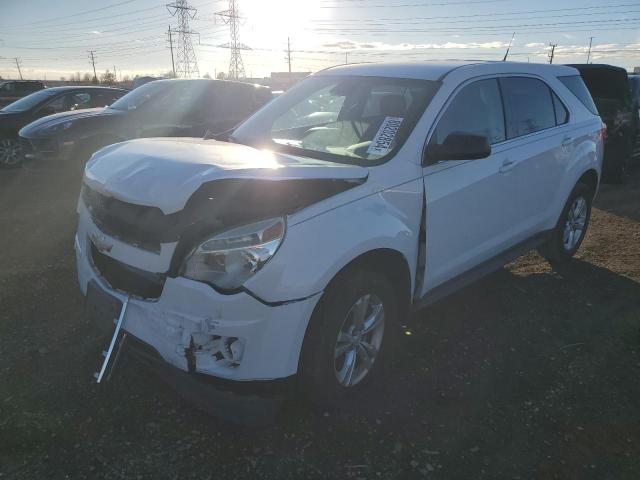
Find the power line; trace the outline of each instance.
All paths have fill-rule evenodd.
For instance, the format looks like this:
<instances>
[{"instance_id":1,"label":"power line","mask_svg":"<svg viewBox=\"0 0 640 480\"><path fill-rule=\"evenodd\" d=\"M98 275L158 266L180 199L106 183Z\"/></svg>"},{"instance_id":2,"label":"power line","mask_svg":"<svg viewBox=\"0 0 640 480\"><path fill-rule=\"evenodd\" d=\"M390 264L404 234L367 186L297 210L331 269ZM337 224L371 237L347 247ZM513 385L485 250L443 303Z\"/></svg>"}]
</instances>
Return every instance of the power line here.
<instances>
[{"instance_id":1,"label":"power line","mask_svg":"<svg viewBox=\"0 0 640 480\"><path fill-rule=\"evenodd\" d=\"M216 13L217 16L222 18L223 22L229 25L230 29L230 42L220 46L231 49L231 53L228 76L233 79L240 79L246 76L241 54L241 50L250 50L248 46L240 42L239 27L240 16L238 12L236 0L229 0L228 9Z\"/></svg>"},{"instance_id":2,"label":"power line","mask_svg":"<svg viewBox=\"0 0 640 480\"><path fill-rule=\"evenodd\" d=\"M166 6L172 16L178 16L178 29L173 31L178 33L177 52L177 73L184 78L191 78L192 74L199 77L199 70L197 60L192 42L192 35L199 35L194 31L190 29L189 21L195 18L197 13L197 9L189 5L187 0L177 0L173 3Z\"/></svg>"},{"instance_id":3,"label":"power line","mask_svg":"<svg viewBox=\"0 0 640 480\"><path fill-rule=\"evenodd\" d=\"M96 9L88 10L70 15L61 16L48 19L40 20L23 24L15 25L17 27L23 27L33 25L38 25L44 23L61 19L66 19L80 16L105 10L119 6L131 3L138 0L126 0L120 2L102 7Z\"/></svg>"}]
</instances>

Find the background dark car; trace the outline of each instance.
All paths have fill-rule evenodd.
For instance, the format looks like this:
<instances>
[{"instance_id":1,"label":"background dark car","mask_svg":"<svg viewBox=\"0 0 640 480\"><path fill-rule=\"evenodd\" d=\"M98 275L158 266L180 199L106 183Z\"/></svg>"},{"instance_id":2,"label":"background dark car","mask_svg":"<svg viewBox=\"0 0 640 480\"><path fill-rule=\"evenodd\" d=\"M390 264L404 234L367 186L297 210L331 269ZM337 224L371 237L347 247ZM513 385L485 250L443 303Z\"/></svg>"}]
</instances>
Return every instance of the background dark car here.
<instances>
[{"instance_id":1,"label":"background dark car","mask_svg":"<svg viewBox=\"0 0 640 480\"><path fill-rule=\"evenodd\" d=\"M603 167L603 180L615 183L622 183L630 159L635 135L637 111L634 111L630 93L628 75L625 69L609 65L595 64L573 64L572 67L578 69L597 107L598 112L607 126L607 137L605 141L605 149Z\"/></svg>"},{"instance_id":2,"label":"background dark car","mask_svg":"<svg viewBox=\"0 0 640 480\"><path fill-rule=\"evenodd\" d=\"M629 75L629 80L631 95L632 107L635 113L634 117L635 123L635 143L636 151L640 144L640 75L633 74L635 75Z\"/></svg>"},{"instance_id":3,"label":"background dark car","mask_svg":"<svg viewBox=\"0 0 640 480\"><path fill-rule=\"evenodd\" d=\"M127 90L114 88L86 86L70 86L66 87L57 87L40 90L12 103L0 110L0 166L8 166L17 165L22 159L20 144L18 133L21 128L39 118L66 111L108 106L116 100L126 94Z\"/></svg>"},{"instance_id":4,"label":"background dark car","mask_svg":"<svg viewBox=\"0 0 640 480\"><path fill-rule=\"evenodd\" d=\"M40 119L24 127L19 133L28 158L53 160L73 157L85 162L95 150L103 146L134 138L178 136L191 137L202 137L206 132L217 133L228 130L246 118L272 98L268 88L245 83L203 79L169 80L157 80L136 88L107 108L63 113Z\"/></svg>"},{"instance_id":5,"label":"background dark car","mask_svg":"<svg viewBox=\"0 0 640 480\"><path fill-rule=\"evenodd\" d=\"M21 80L7 80L3 81L0 81L0 108L5 106L17 100L34 92L44 89L45 85L41 81Z\"/></svg>"}]
</instances>

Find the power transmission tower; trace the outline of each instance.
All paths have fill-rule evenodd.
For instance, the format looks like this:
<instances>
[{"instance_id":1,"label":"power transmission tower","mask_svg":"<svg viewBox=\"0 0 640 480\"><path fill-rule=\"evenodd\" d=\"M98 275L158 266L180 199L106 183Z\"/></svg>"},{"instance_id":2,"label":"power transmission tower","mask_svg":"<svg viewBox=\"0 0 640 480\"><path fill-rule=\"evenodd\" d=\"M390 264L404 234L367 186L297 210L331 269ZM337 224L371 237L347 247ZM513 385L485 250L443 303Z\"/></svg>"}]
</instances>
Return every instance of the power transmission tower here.
<instances>
[{"instance_id":1,"label":"power transmission tower","mask_svg":"<svg viewBox=\"0 0 640 480\"><path fill-rule=\"evenodd\" d=\"M591 49L592 47L592 42L594 37L592 36L591 35L590 40L588 52L587 61L586 63L588 64L590 60Z\"/></svg>"},{"instance_id":2,"label":"power transmission tower","mask_svg":"<svg viewBox=\"0 0 640 480\"><path fill-rule=\"evenodd\" d=\"M199 70L197 61L191 38L194 35L198 35L198 33L190 29L189 21L194 18L198 10L189 5L187 0L177 0L173 3L166 5L172 16L177 16L179 26L177 30L175 28L172 32L178 34L177 49L177 73L184 78L190 78L192 75L199 76Z\"/></svg>"},{"instance_id":3,"label":"power transmission tower","mask_svg":"<svg viewBox=\"0 0 640 480\"><path fill-rule=\"evenodd\" d=\"M19 57L15 57L14 59L19 73L20 79L23 80L23 77L21 71L21 63Z\"/></svg>"},{"instance_id":4,"label":"power transmission tower","mask_svg":"<svg viewBox=\"0 0 640 480\"><path fill-rule=\"evenodd\" d=\"M176 75L176 72L174 59L173 46L173 42L171 26L169 24L168 33L169 43L171 56L172 68L173 76L175 79Z\"/></svg>"},{"instance_id":5,"label":"power transmission tower","mask_svg":"<svg viewBox=\"0 0 640 480\"><path fill-rule=\"evenodd\" d=\"M89 58L92 64L94 73L93 83L98 83L97 75L95 65L95 55L93 50L90 50L89 53Z\"/></svg>"},{"instance_id":6,"label":"power transmission tower","mask_svg":"<svg viewBox=\"0 0 640 480\"><path fill-rule=\"evenodd\" d=\"M240 50L248 50L251 48L240 42L239 35L239 26L241 17L238 13L237 4L236 0L229 0L229 8L223 11L217 12L216 15L222 18L223 22L230 26L230 42L220 46L231 49L231 54L229 70L229 78L236 79L245 78L245 72Z\"/></svg>"},{"instance_id":7,"label":"power transmission tower","mask_svg":"<svg viewBox=\"0 0 640 480\"><path fill-rule=\"evenodd\" d=\"M549 57L549 63L552 64L554 56L555 49L557 46L557 44L554 44L550 43L549 45L551 48L551 50L548 55Z\"/></svg>"}]
</instances>

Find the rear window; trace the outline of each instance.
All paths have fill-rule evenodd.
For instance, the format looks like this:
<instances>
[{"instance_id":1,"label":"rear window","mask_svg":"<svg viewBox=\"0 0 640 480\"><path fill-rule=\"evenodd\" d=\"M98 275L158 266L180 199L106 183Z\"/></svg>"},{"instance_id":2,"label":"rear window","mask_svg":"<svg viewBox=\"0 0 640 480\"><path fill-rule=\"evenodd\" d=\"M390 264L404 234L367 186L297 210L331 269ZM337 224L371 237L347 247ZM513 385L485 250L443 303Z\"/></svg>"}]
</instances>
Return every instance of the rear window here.
<instances>
[{"instance_id":1,"label":"rear window","mask_svg":"<svg viewBox=\"0 0 640 480\"><path fill-rule=\"evenodd\" d=\"M596 115L599 115L598 111L592 97L580 75L573 76L569 76L557 77L580 101L590 112Z\"/></svg>"}]
</instances>

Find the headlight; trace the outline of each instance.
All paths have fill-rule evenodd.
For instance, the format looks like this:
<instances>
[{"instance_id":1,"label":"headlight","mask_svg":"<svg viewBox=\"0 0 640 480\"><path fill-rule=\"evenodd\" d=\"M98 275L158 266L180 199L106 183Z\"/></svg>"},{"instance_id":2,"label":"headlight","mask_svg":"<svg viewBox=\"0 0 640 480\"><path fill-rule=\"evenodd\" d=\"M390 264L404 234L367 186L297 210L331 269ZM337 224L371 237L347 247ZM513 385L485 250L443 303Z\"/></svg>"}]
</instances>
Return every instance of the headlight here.
<instances>
[{"instance_id":1,"label":"headlight","mask_svg":"<svg viewBox=\"0 0 640 480\"><path fill-rule=\"evenodd\" d=\"M50 132L66 130L66 129L70 128L73 123L72 121L65 121L67 122L62 122L54 124L46 128L46 131Z\"/></svg>"},{"instance_id":2,"label":"headlight","mask_svg":"<svg viewBox=\"0 0 640 480\"><path fill-rule=\"evenodd\" d=\"M192 251L183 264L180 274L187 278L208 283L225 290L232 290L240 287L253 275L262 268L265 264L276 252L284 236L285 228L285 222L283 218L274 218L231 229L214 236L204 242Z\"/></svg>"}]
</instances>

